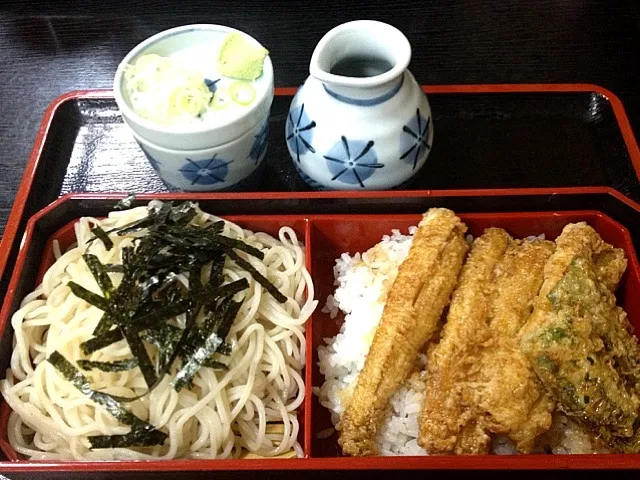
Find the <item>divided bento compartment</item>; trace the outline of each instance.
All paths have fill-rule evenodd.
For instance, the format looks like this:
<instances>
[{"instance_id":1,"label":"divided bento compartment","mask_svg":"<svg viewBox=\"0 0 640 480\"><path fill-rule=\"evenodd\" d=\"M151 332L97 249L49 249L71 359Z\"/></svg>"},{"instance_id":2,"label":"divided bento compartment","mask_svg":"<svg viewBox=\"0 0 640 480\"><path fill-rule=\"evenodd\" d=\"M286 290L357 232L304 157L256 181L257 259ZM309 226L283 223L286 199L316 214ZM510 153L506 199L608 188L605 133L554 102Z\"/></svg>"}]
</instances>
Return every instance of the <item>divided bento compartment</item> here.
<instances>
[{"instance_id":1,"label":"divided bento compartment","mask_svg":"<svg viewBox=\"0 0 640 480\"><path fill-rule=\"evenodd\" d=\"M66 251L76 240L74 228L77 219L68 223L49 236L40 227L37 219L47 213L41 212L29 222L15 272L22 272L13 276L0 316L0 335L2 339L2 352L0 356L4 361L3 366L8 365L6 359L12 350L13 329L11 327L11 315L19 306L20 301L39 284L48 268L55 262L54 241L58 242L59 247L62 252ZM262 215L237 215L224 218L254 232L263 232L278 238L279 229L286 226L293 229L299 241L304 242L307 268L311 273L309 231L307 218L300 215L282 215L278 216ZM12 411L8 404L0 398L0 448L8 460L19 462L29 462L24 456L17 453L9 443L7 430L10 415ZM305 391L305 399L297 414L300 426L298 441L302 447L306 457L310 456L311 420L309 413L311 398ZM311 318L306 325L305 335L306 365L310 364L312 352L310 346L312 341ZM305 368L303 374L306 386L311 384L311 369Z\"/></svg>"},{"instance_id":2,"label":"divided bento compartment","mask_svg":"<svg viewBox=\"0 0 640 480\"><path fill-rule=\"evenodd\" d=\"M145 461L143 469L157 471L196 470L343 470L458 468L509 468L528 469L551 468L599 468L640 464L640 455L595 455L447 456L403 457L401 461L395 457L342 457L335 433L326 439L326 430L332 427L329 412L319 404L311 389L322 385L323 379L318 370L317 348L326 337L334 336L339 330L343 317L340 313L334 320L322 310L328 295L334 292L333 265L343 252L365 252L396 228L406 234L409 226L417 225L427 208L434 205L453 206L458 212L478 207L472 198L466 200L459 198L414 199L412 206L397 204L394 209L407 212L407 208L416 213L344 214L304 214L298 209L295 214L284 215L240 214L253 209L240 201L235 203L234 215L222 215L222 210L231 211L229 201L200 198L202 209L235 222L244 228L274 234L282 226L292 226L299 238L305 241L308 267L314 281L315 297L320 304L306 328L305 402L299 413L301 427L299 439L305 452L304 459L198 460ZM30 220L0 318L2 341L0 348L0 367L7 367L12 348L11 341L10 313L17 309L21 299L35 287L37 278L52 261L52 239L57 238L63 246L73 239L71 219L86 215L101 216L111 210L116 199L67 197L40 212ZM598 231L604 240L625 250L629 265L617 294L620 305L624 307L636 329L640 329L640 297L631 293L640 290L640 271L630 235L626 228L608 216L597 211L575 211L508 213L459 213L475 237L489 226L502 227L515 237L544 234L549 239L553 240L567 223L586 221ZM142 468L140 462L41 462L25 460L12 453L2 467L10 469L30 468L45 471L52 467L82 471L103 470L132 470ZM7 440L8 407L3 401L0 407L0 445L4 451L12 452ZM637 229L638 217L628 217L629 228ZM142 204L152 197L136 199L136 205Z\"/></svg>"},{"instance_id":3,"label":"divided bento compartment","mask_svg":"<svg viewBox=\"0 0 640 480\"><path fill-rule=\"evenodd\" d=\"M398 229L403 234L408 234L408 227L417 225L422 215L347 215L341 216L329 215L310 217L311 236L314 248L311 262L314 284L319 305L314 315L312 340L313 358L313 387L320 387L325 379L319 370L317 350L320 345L325 345L324 338L336 336L345 318L341 311L333 320L328 313L322 311L326 298L335 291L333 268L337 259L345 252L353 255L357 252L362 253L381 241L383 235L391 235L392 229ZM553 240L560 234L564 226L570 223L585 221L597 231L605 241L624 250L628 260L628 266L616 293L618 304L624 308L636 332L640 332L640 270L629 232L619 223L598 211L567 211L561 212L503 213L458 214L468 227L468 233L476 237L481 235L486 227L502 227L515 238L522 238L544 234L546 239ZM311 453L313 457L342 457L337 431L327 437L332 428L330 412L322 406L314 394L312 410L312 446ZM410 461L414 467L428 467L435 457L413 457ZM383 459L376 459L376 463L381 465Z\"/></svg>"}]
</instances>

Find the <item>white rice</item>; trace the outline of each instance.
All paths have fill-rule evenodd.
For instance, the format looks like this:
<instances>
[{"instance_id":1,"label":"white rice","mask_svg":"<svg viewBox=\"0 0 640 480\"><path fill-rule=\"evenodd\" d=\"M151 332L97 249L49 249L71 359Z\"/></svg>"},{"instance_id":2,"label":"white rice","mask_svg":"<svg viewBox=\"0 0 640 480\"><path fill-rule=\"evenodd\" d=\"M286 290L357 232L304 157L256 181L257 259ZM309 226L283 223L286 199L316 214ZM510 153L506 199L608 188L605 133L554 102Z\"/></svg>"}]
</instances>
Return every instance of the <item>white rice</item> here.
<instances>
[{"instance_id":1,"label":"white rice","mask_svg":"<svg viewBox=\"0 0 640 480\"><path fill-rule=\"evenodd\" d=\"M410 227L408 236L401 234L399 230L393 230L391 236L384 236L381 242L363 254L356 253L353 257L346 253L336 260L334 271L337 287L334 295L328 297L323 311L333 318L341 311L346 314L340 332L333 338L325 338L326 346L320 346L318 350L320 372L325 376L325 381L319 389L315 389L321 404L330 410L333 424L339 430L339 418L344 409L343 400L349 396L355 386L355 381L362 368L381 317L388 292L397 274L398 268L408 253L416 227ZM422 403L424 384L424 371L408 381L395 393L390 402L389 410L378 439L379 449L383 455L425 455L424 450L417 445L418 429L418 416ZM420 361L424 367L424 357Z\"/></svg>"},{"instance_id":2,"label":"white rice","mask_svg":"<svg viewBox=\"0 0 640 480\"><path fill-rule=\"evenodd\" d=\"M322 311L329 314L333 319L341 310L346 316L339 332L334 338L324 338L326 345L318 347L319 369L326 379L320 388L315 387L314 392L319 398L320 404L331 412L331 419L336 430L340 430L340 416L344 409L344 401L349 398L355 386L357 376L362 369L377 327L381 318L388 293L397 274L398 268L407 255L416 229L415 225L409 228L409 235L402 235L399 230L393 230L391 235L385 235L381 242L363 254L357 253L352 256L345 252L336 261L334 272L336 289L334 295L329 295ZM426 357L421 354L417 360L417 373L412 374L393 395L378 440L379 451L383 455L424 455L428 454L416 443L419 435L418 418L423 400L426 374L425 365ZM541 437L536 447L536 453L590 453L603 451L590 441L590 436L579 425L556 411L551 430ZM493 454L518 454L515 446L507 437L495 436L491 448ZM328 429L318 434L318 438L327 438L332 435L334 429ZM544 239L544 235L528 237L528 240ZM466 239L470 243L473 239L469 234Z\"/></svg>"}]
</instances>

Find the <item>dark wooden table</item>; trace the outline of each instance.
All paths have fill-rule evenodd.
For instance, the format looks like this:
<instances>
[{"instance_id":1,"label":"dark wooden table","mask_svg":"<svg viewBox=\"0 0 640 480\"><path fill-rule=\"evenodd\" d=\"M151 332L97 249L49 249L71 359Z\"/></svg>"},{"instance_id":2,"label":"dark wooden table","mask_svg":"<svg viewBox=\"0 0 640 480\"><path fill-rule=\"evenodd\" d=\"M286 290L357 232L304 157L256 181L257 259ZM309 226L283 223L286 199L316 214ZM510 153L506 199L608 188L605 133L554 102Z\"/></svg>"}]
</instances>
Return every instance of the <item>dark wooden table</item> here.
<instances>
[{"instance_id":1,"label":"dark wooden table","mask_svg":"<svg viewBox=\"0 0 640 480\"><path fill-rule=\"evenodd\" d=\"M148 36L170 27L192 23L218 23L238 28L251 34L271 50L277 86L297 86L308 74L308 62L316 43L327 30L343 22L358 19L375 19L393 24L405 33L413 46L412 71L421 84L526 83L595 83L611 90L622 99L636 134L640 139L640 5L632 0L448 0L408 1L394 0L356 1L342 0L277 2L254 0L233 1L177 0L89 0L3 0L0 4L0 232L4 227L45 107L58 95L73 89L110 88L116 66L129 49Z\"/></svg>"}]
</instances>

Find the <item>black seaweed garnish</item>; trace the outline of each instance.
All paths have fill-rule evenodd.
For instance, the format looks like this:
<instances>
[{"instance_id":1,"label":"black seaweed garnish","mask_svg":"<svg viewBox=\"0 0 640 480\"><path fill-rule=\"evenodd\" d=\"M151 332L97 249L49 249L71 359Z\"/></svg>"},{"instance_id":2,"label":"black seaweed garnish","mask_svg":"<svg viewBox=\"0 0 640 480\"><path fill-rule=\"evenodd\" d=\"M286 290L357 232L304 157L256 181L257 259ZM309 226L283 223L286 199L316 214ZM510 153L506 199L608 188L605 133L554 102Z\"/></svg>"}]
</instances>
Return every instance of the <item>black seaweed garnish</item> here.
<instances>
[{"instance_id":1,"label":"black seaweed garnish","mask_svg":"<svg viewBox=\"0 0 640 480\"><path fill-rule=\"evenodd\" d=\"M131 359L118 360L110 362L94 361L83 359L77 361L79 367L84 370L90 370L94 369L106 372L118 372L131 370L139 365L135 358L129 358Z\"/></svg>"},{"instance_id":2,"label":"black seaweed garnish","mask_svg":"<svg viewBox=\"0 0 640 480\"><path fill-rule=\"evenodd\" d=\"M267 279L261 274L247 261L243 259L236 253L232 250L228 250L227 254L238 266L249 272L256 281L261 285L280 303L286 302L286 297Z\"/></svg>"},{"instance_id":3,"label":"black seaweed garnish","mask_svg":"<svg viewBox=\"0 0 640 480\"><path fill-rule=\"evenodd\" d=\"M86 378L81 372L62 355L55 350L47 360L70 382L81 392L95 402L103 407L123 424L131 426L131 430L127 435L99 436L88 436L92 448L106 448L162 445L167 437L167 434L155 429L152 425L142 420L125 408L115 399L110 395L92 390Z\"/></svg>"},{"instance_id":4,"label":"black seaweed garnish","mask_svg":"<svg viewBox=\"0 0 640 480\"><path fill-rule=\"evenodd\" d=\"M218 353L219 353L222 355L228 356L230 355L232 350L232 346L226 343L222 343L218 349Z\"/></svg>"},{"instance_id":5,"label":"black seaweed garnish","mask_svg":"<svg viewBox=\"0 0 640 480\"><path fill-rule=\"evenodd\" d=\"M133 355L137 360L139 366L149 390L151 390L158 383L158 379L155 368L150 358L141 338L137 332L133 331L126 325L118 327L122 330L126 340Z\"/></svg>"},{"instance_id":6,"label":"black seaweed garnish","mask_svg":"<svg viewBox=\"0 0 640 480\"><path fill-rule=\"evenodd\" d=\"M148 424L131 430L128 434L120 435L98 435L89 437L92 449L123 448L133 447L135 446L140 447L162 445L167 437L167 434L156 429L152 426Z\"/></svg>"},{"instance_id":7,"label":"black seaweed garnish","mask_svg":"<svg viewBox=\"0 0 640 480\"><path fill-rule=\"evenodd\" d=\"M240 307L242 303L228 300L222 302L219 309L207 317L201 326L194 326L188 339L182 350L186 354L181 366L170 384L178 391L190 384L198 370L217 352L227 336Z\"/></svg>"},{"instance_id":8,"label":"black seaweed garnish","mask_svg":"<svg viewBox=\"0 0 640 480\"><path fill-rule=\"evenodd\" d=\"M159 306L154 310L147 313L143 312L141 315L135 316L131 320L130 330L133 332L143 332L156 326L162 326L164 322L186 312L191 304L188 301L184 300L174 304ZM123 339L124 337L121 329L115 329L110 331L99 337L94 337L83 343L81 347L84 353L88 355Z\"/></svg>"},{"instance_id":9,"label":"black seaweed garnish","mask_svg":"<svg viewBox=\"0 0 640 480\"><path fill-rule=\"evenodd\" d=\"M131 208L136 197L136 195L132 193L123 198L119 201L118 201L114 207L114 210L122 210Z\"/></svg>"},{"instance_id":10,"label":"black seaweed garnish","mask_svg":"<svg viewBox=\"0 0 640 480\"><path fill-rule=\"evenodd\" d=\"M103 297L90 291L74 282L71 281L67 284L71 290L73 294L90 304L95 306L102 310L106 310L108 307L108 301Z\"/></svg>"},{"instance_id":11,"label":"black seaweed garnish","mask_svg":"<svg viewBox=\"0 0 640 480\"><path fill-rule=\"evenodd\" d=\"M113 241L109 237L107 233L98 225L96 225L90 230L98 239L102 241L107 251L114 247Z\"/></svg>"},{"instance_id":12,"label":"black seaweed garnish","mask_svg":"<svg viewBox=\"0 0 640 480\"><path fill-rule=\"evenodd\" d=\"M182 335L183 330L180 328L170 324L162 324L146 330L142 336L145 341L155 346L158 350L160 354L157 371L159 373L168 369L172 354L175 350Z\"/></svg>"},{"instance_id":13,"label":"black seaweed garnish","mask_svg":"<svg viewBox=\"0 0 640 480\"><path fill-rule=\"evenodd\" d=\"M122 249L121 264L102 264L97 256L88 254L83 257L103 295L97 294L73 282L68 283L73 294L104 311L92 337L80 346L85 356L125 339L132 358L110 362L78 360L79 367L86 370L96 369L107 372L118 372L140 368L147 387L146 391L134 397L118 397L91 390L85 377L56 352L49 359L74 385L104 407L121 422L133 426L130 434L90 437L93 448L161 444L166 436L130 413L122 405L145 396L173 371L171 385L177 391L190 386L200 368L226 369L225 357L231 356L232 348L226 339L242 304L233 297L250 287L246 277L223 285L225 260L230 259L247 272L280 303L288 299L238 252L260 259L265 258L262 251L241 241L223 235L224 221L218 221L202 226L192 223L198 213L196 203L185 202L180 204L164 203L149 208L147 217L108 231L93 229L96 238L104 242L107 249L110 235L134 235L133 245ZM110 273L121 274L120 284L115 288Z\"/></svg>"}]
</instances>

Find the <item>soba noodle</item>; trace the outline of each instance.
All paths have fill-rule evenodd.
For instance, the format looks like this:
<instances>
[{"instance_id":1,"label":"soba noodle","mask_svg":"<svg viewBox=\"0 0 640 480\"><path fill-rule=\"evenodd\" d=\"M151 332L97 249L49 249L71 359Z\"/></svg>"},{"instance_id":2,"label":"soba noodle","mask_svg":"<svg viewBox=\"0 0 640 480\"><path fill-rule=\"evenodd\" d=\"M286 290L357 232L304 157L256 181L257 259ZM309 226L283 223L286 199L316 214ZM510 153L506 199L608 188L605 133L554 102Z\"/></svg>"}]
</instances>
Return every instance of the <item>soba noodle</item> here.
<instances>
[{"instance_id":1,"label":"soba noodle","mask_svg":"<svg viewBox=\"0 0 640 480\"><path fill-rule=\"evenodd\" d=\"M73 363L82 358L99 361L116 361L131 355L124 339L86 357L79 346L90 338L103 312L72 294L66 283L71 280L98 294L100 290L82 258L83 253L93 253L104 263L119 263L122 247L133 244L133 236L111 236L115 248L107 251L101 241L90 242L92 225L99 225L105 230L124 225L148 214L147 206L110 214L106 219L83 218L75 226L77 245L61 255L47 271L40 286L26 297L11 321L15 334L10 368L0 390L12 409L8 429L9 442L17 452L33 459L51 460L58 459L106 460L110 459L237 458L250 452L264 457L302 451L297 442L299 427L296 411L304 400L304 383L301 374L305 359L304 325L316 306L311 278L305 267L304 250L291 228L281 228L277 239L263 233L254 233L226 221L223 235L241 239L265 252L264 260L239 253L272 282L288 299L283 305L279 303L245 271L227 258L224 269L225 283L246 277L250 287L235 297L243 303L227 338L232 350L227 371L203 367L197 372L191 387L177 392L171 387L169 375L146 396L125 405L131 412L169 435L162 447L91 449L87 436L126 434L130 429L78 390L45 359L56 350ZM133 397L146 391L147 386L139 368L121 372L83 371L92 388L113 395ZM219 219L200 211L193 222L203 225ZM188 278L182 275L181 281L188 287ZM183 315L175 319L177 325L184 321ZM115 284L119 274L111 274Z\"/></svg>"}]
</instances>

